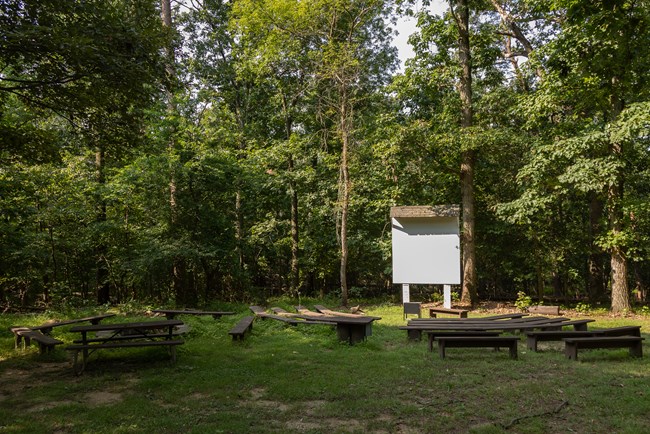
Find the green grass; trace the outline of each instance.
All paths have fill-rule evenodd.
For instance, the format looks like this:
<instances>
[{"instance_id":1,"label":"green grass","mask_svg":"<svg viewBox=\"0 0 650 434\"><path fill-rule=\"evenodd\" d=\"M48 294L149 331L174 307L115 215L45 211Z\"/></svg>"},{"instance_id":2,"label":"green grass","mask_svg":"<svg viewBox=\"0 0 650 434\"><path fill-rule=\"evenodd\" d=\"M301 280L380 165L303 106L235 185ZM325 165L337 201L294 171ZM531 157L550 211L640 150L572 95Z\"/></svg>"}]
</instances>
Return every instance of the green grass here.
<instances>
[{"instance_id":1,"label":"green grass","mask_svg":"<svg viewBox=\"0 0 650 434\"><path fill-rule=\"evenodd\" d=\"M252 333L242 342L233 342L227 332L245 313L245 307L239 307L239 314L214 321L211 317L181 317L193 327L178 350L177 363L172 366L164 349L154 348L105 350L92 355L84 375L74 377L68 353L60 346L51 354L40 356L35 345L25 351L13 349L13 336L7 329L14 325L35 325L57 316L53 314L38 316L0 315L0 433L288 433L435 433L440 432L503 433L594 432L639 433L650 432L650 366L647 342L641 359L630 358L626 350L581 351L578 363L565 358L558 343L540 343L540 353L529 352L521 341L518 361L509 359L507 351L495 352L488 349L450 349L445 360L426 350L426 342L410 343L396 326L404 324L400 306L366 307L368 314L382 317L366 342L351 347L337 341L335 330L325 326L289 326L273 320L256 321ZM642 325L642 334L648 339L649 317L620 318L593 316L597 321L591 327ZM69 343L76 337L64 328L54 330L54 336ZM142 320L146 317L130 313L107 321Z\"/></svg>"}]
</instances>

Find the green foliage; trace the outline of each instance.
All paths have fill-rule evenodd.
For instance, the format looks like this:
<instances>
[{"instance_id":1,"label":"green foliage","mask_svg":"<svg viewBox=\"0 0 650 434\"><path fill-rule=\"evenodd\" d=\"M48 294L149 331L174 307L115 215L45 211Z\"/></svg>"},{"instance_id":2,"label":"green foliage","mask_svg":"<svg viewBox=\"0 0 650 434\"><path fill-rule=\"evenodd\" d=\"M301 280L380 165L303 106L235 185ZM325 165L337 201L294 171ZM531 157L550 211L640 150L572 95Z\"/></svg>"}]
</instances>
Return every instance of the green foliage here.
<instances>
[{"instance_id":1,"label":"green foliage","mask_svg":"<svg viewBox=\"0 0 650 434\"><path fill-rule=\"evenodd\" d=\"M533 304L532 297L531 297L524 292L520 290L517 294L517 298L515 301L514 305L519 309L522 311L526 311L528 307L532 306Z\"/></svg>"}]
</instances>

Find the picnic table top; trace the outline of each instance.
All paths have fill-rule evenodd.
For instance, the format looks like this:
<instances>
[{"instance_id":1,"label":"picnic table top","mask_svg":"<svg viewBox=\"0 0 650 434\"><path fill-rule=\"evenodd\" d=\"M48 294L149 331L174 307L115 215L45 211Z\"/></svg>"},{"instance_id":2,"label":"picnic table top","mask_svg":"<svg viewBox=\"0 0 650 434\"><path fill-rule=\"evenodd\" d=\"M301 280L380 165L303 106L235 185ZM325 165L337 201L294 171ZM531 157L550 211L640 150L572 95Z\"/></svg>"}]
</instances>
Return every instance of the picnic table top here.
<instances>
[{"instance_id":1,"label":"picnic table top","mask_svg":"<svg viewBox=\"0 0 650 434\"><path fill-rule=\"evenodd\" d=\"M179 326L185 324L180 320L158 320L156 321L146 321L138 322L101 324L77 326L71 328L70 332L76 332L101 331L110 330L139 329L150 329Z\"/></svg>"},{"instance_id":2,"label":"picnic table top","mask_svg":"<svg viewBox=\"0 0 650 434\"><path fill-rule=\"evenodd\" d=\"M98 321L107 318L115 316L115 314L111 313L107 313L94 316L82 318L77 318L69 320L59 321L55 321L43 324L36 326L28 327L32 330L50 330L55 327L61 326L83 322L90 321Z\"/></svg>"}]
</instances>

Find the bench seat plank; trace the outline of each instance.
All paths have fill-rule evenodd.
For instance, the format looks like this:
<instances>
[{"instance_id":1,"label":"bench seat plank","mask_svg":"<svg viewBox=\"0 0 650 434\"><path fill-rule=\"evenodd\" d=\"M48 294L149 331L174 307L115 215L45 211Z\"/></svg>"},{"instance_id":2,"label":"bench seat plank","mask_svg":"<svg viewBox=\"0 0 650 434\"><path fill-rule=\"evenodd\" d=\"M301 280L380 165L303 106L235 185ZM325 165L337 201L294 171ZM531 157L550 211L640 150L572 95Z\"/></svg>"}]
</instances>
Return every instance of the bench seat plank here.
<instances>
[{"instance_id":1,"label":"bench seat plank","mask_svg":"<svg viewBox=\"0 0 650 434\"><path fill-rule=\"evenodd\" d=\"M36 331L29 328L14 328L12 330L16 337L16 348L22 339L25 347L30 345L32 340L33 341L37 342L39 346L39 350L41 355L54 349L56 345L63 344L63 341L54 338L39 331Z\"/></svg>"},{"instance_id":2,"label":"bench seat plank","mask_svg":"<svg viewBox=\"0 0 650 434\"><path fill-rule=\"evenodd\" d=\"M74 351L83 350L90 350L112 348L142 347L157 346L174 346L183 344L184 340L168 340L146 341L138 341L116 342L112 341L106 341L102 343L96 343L84 345L83 344L75 345L70 345L66 347L66 350Z\"/></svg>"},{"instance_id":3,"label":"bench seat plank","mask_svg":"<svg viewBox=\"0 0 650 434\"><path fill-rule=\"evenodd\" d=\"M431 352L433 351L433 344L435 340L441 337L469 336L499 336L501 332L497 331L431 331L427 332L428 337L428 351Z\"/></svg>"},{"instance_id":4,"label":"bench seat plank","mask_svg":"<svg viewBox=\"0 0 650 434\"><path fill-rule=\"evenodd\" d=\"M252 329L254 318L254 316L246 316L239 320L239 322L228 332L232 337L233 341L238 340L244 340L246 333Z\"/></svg>"},{"instance_id":5,"label":"bench seat plank","mask_svg":"<svg viewBox=\"0 0 650 434\"><path fill-rule=\"evenodd\" d=\"M519 338L515 336L496 336L492 337L488 336L462 336L454 337L448 336L450 337L437 337L440 358L445 358L446 352L446 348L453 347L461 348L478 347L491 347L496 348L505 347L509 348L510 358L517 359L517 347Z\"/></svg>"}]
</instances>

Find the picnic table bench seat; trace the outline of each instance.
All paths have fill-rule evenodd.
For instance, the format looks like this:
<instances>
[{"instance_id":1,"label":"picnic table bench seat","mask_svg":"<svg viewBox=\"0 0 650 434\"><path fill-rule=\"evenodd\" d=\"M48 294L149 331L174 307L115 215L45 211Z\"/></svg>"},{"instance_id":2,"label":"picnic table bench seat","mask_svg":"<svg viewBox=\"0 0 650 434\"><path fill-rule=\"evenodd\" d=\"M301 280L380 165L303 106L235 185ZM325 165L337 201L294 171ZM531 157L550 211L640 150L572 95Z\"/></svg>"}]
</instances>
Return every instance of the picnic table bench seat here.
<instances>
[{"instance_id":1,"label":"picnic table bench seat","mask_svg":"<svg viewBox=\"0 0 650 434\"><path fill-rule=\"evenodd\" d=\"M16 337L16 349L21 341L23 341L25 347L30 345L32 340L33 341L37 342L39 346L39 350L41 355L54 349L56 345L62 344L63 342L41 332L25 327L14 327L10 329Z\"/></svg>"},{"instance_id":2,"label":"picnic table bench seat","mask_svg":"<svg viewBox=\"0 0 650 434\"><path fill-rule=\"evenodd\" d=\"M636 336L596 336L594 337L568 338L562 339L565 343L565 353L566 357L572 360L577 360L578 356L578 350L583 349L618 348L629 348L630 355L634 357L642 357L642 343L644 338Z\"/></svg>"},{"instance_id":3,"label":"picnic table bench seat","mask_svg":"<svg viewBox=\"0 0 650 434\"><path fill-rule=\"evenodd\" d=\"M238 321L231 329L229 333L232 337L233 341L240 340L244 340L246 333L252 330L253 323L255 316L245 316Z\"/></svg>"},{"instance_id":4,"label":"picnic table bench seat","mask_svg":"<svg viewBox=\"0 0 650 434\"><path fill-rule=\"evenodd\" d=\"M446 354L446 349L451 347L460 348L471 348L488 347L495 348L508 347L510 358L517 359L517 347L519 339L517 336L440 336L436 338L438 344L439 354L441 358L445 358Z\"/></svg>"},{"instance_id":5,"label":"picnic table bench seat","mask_svg":"<svg viewBox=\"0 0 650 434\"><path fill-rule=\"evenodd\" d=\"M78 375L84 371L88 356L85 352L101 349L128 348L139 347L168 346L172 362L176 362L176 354L175 347L184 343L184 340L177 340L135 341L115 342L114 339L110 341L102 340L87 340L87 342L96 342L89 344L79 344L66 346L66 350L74 352L73 359L73 371ZM78 359L79 352L84 352L81 364Z\"/></svg>"}]
</instances>

